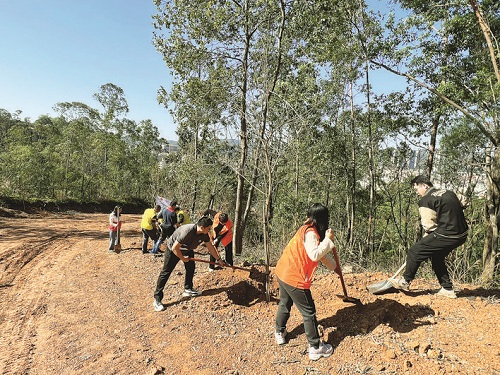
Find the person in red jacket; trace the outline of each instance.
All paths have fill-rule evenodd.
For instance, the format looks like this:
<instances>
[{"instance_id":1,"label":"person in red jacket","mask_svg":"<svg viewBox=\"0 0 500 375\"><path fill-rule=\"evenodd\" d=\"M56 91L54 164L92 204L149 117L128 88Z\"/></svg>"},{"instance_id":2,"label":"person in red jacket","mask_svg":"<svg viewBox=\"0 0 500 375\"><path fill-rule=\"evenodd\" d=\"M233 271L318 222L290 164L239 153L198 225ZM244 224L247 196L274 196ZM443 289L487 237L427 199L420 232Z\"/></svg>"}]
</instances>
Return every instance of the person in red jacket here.
<instances>
[{"instance_id":1,"label":"person in red jacket","mask_svg":"<svg viewBox=\"0 0 500 375\"><path fill-rule=\"evenodd\" d=\"M335 248L334 242L334 231L329 227L329 213L328 208L318 202L308 210L307 219L298 230L285 248L274 270L278 280L280 300L275 323L275 338L278 345L286 344L286 324L289 318L292 305L296 305L303 318L304 329L309 345L309 359L317 360L323 357L329 357L333 352L333 346L323 342L319 336L315 304L310 289L314 274L320 261L330 270L337 271L337 266L335 260L327 254Z\"/></svg>"}]
</instances>

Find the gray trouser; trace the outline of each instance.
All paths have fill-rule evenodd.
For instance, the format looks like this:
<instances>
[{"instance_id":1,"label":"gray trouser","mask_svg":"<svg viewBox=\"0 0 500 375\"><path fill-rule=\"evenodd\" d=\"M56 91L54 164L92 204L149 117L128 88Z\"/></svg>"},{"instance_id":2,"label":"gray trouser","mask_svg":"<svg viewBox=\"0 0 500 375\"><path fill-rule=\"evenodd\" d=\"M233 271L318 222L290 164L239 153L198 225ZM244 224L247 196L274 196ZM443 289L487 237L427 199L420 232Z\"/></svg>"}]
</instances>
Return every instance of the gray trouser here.
<instances>
[{"instance_id":1,"label":"gray trouser","mask_svg":"<svg viewBox=\"0 0 500 375\"><path fill-rule=\"evenodd\" d=\"M286 328L286 324L290 316L291 307L295 303L303 318L304 330L310 347L319 348L320 339L318 331L318 325L316 317L316 310L312 295L309 289L301 289L293 287L283 282L278 277L280 296L280 300L276 317L276 332L282 332Z\"/></svg>"}]
</instances>

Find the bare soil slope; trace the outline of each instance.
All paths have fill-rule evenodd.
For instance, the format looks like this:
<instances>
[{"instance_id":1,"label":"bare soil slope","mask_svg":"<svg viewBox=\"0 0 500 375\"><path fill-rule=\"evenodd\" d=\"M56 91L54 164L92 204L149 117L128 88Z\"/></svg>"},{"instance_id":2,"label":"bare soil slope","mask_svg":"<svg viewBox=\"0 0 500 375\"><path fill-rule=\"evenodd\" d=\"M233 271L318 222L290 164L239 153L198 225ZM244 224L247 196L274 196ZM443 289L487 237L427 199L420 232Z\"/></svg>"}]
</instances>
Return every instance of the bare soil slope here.
<instances>
[{"instance_id":1,"label":"bare soil slope","mask_svg":"<svg viewBox=\"0 0 500 375\"><path fill-rule=\"evenodd\" d=\"M197 263L195 286L204 293L198 298L182 298L184 271L181 263L165 289L166 310L158 313L152 309L152 295L163 259L141 253L140 215L124 215L122 234L123 251L119 254L108 252L107 215L73 213L28 215L0 209L0 287L0 374L359 374L500 374L499 291L482 289L467 285L457 285L459 299L438 298L429 292L438 285L421 280L414 283L416 288L405 294L396 292L377 297L366 292L366 285L386 279L388 274L346 274L345 278L349 294L362 300L362 306L346 303L335 295L342 292L338 276L333 274L317 276L312 289L321 325L325 328L325 340L336 347L330 358L313 362L308 359L306 341L299 313L294 309L288 325L289 342L280 348L275 344L273 333L277 287L273 279L271 303L265 301L264 268L259 266L249 273L227 269L209 273L206 263Z\"/></svg>"}]
</instances>

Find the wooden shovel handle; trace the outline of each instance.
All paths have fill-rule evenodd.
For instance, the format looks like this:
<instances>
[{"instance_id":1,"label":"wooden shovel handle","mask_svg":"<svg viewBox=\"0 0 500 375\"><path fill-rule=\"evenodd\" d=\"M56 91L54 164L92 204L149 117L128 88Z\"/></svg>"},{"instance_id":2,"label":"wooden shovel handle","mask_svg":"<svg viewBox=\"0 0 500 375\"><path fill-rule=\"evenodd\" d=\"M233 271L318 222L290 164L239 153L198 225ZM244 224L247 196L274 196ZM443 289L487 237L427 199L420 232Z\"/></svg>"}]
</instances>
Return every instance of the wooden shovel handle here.
<instances>
[{"instance_id":1,"label":"wooden shovel handle","mask_svg":"<svg viewBox=\"0 0 500 375\"><path fill-rule=\"evenodd\" d=\"M216 262L212 262L210 261L197 258L189 258L190 261L193 261L206 263L220 266L220 264ZM250 269L234 266L228 265L224 265L222 266L240 270L241 270L249 272L251 271Z\"/></svg>"},{"instance_id":2,"label":"wooden shovel handle","mask_svg":"<svg viewBox=\"0 0 500 375\"><path fill-rule=\"evenodd\" d=\"M344 295L347 297L348 296L347 291L344 280L342 272L338 255L335 246L333 249L334 258L337 266L338 274L340 278L341 283Z\"/></svg>"}]
</instances>

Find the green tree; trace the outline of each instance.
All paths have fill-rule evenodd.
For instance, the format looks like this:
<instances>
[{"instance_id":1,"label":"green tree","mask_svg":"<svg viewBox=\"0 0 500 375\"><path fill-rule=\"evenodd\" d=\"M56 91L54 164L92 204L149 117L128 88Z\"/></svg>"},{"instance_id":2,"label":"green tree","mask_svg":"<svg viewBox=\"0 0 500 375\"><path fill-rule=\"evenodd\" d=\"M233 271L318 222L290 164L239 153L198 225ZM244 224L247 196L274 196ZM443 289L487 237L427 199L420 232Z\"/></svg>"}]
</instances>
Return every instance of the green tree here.
<instances>
[{"instance_id":1,"label":"green tree","mask_svg":"<svg viewBox=\"0 0 500 375\"><path fill-rule=\"evenodd\" d=\"M500 20L497 3L489 0L480 2L473 0L468 3L456 3L438 4L417 0L401 0L400 4L413 12L410 17L393 29L389 24L390 30L399 38L390 42L386 57L371 61L396 74L404 76L412 82L435 95L479 129L488 139L493 147L486 149L486 166L485 171L488 183L486 202L486 217L488 224L483 256L483 282L488 285L494 279L500 223L499 205L500 199L500 187L499 148L498 98L500 93L500 77L498 73L498 46L492 42L500 27ZM440 80L430 80L418 68L423 66L422 59L432 64L440 64L439 74ZM408 71L402 71L390 66L389 60L400 66L405 65ZM416 34L420 43L412 43Z\"/></svg>"}]
</instances>

